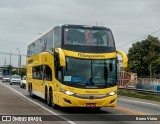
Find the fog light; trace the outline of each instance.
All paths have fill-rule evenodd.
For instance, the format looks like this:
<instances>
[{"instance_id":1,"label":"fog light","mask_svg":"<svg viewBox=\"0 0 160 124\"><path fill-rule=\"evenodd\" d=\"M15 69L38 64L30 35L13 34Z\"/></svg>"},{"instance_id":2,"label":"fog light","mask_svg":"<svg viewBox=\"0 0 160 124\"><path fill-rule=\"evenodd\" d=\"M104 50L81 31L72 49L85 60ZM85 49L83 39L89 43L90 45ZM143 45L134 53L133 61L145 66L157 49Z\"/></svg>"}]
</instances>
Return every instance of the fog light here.
<instances>
[{"instance_id":1,"label":"fog light","mask_svg":"<svg viewBox=\"0 0 160 124\"><path fill-rule=\"evenodd\" d=\"M71 101L65 98L63 98L65 102L71 104Z\"/></svg>"},{"instance_id":2,"label":"fog light","mask_svg":"<svg viewBox=\"0 0 160 124\"><path fill-rule=\"evenodd\" d=\"M110 104L114 102L115 102L116 99L112 99L114 100L111 100Z\"/></svg>"}]
</instances>

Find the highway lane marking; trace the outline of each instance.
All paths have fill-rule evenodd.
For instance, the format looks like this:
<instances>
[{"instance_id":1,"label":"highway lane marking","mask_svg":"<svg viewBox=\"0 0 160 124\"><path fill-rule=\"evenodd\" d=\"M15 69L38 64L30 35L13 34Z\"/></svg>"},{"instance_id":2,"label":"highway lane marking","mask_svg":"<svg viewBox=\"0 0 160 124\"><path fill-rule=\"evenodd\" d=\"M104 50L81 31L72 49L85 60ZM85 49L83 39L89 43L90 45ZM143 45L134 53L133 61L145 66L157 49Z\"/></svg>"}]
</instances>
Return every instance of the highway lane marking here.
<instances>
[{"instance_id":1,"label":"highway lane marking","mask_svg":"<svg viewBox=\"0 0 160 124\"><path fill-rule=\"evenodd\" d=\"M129 110L124 109L119 107L114 107L116 108L112 108L118 111L124 112L129 114L134 115L146 117L150 117L152 115L145 115L141 113ZM154 105L160 106L157 104L148 103L140 101L135 101L122 98L120 98L118 99L126 100L134 102L138 102L147 104L151 105L149 104ZM160 121L160 119L159 117L157 121Z\"/></svg>"},{"instance_id":2,"label":"highway lane marking","mask_svg":"<svg viewBox=\"0 0 160 124\"><path fill-rule=\"evenodd\" d=\"M133 115L144 115L144 114L137 112L124 109L119 107L117 107L113 108L113 109L123 112Z\"/></svg>"},{"instance_id":3,"label":"highway lane marking","mask_svg":"<svg viewBox=\"0 0 160 124\"><path fill-rule=\"evenodd\" d=\"M121 100L131 101L132 102L145 104L156 106L160 106L160 105L152 103L148 103L140 101L136 101L127 99L121 98L117 98Z\"/></svg>"},{"instance_id":4,"label":"highway lane marking","mask_svg":"<svg viewBox=\"0 0 160 124\"><path fill-rule=\"evenodd\" d=\"M129 114L138 116L147 117L151 117L152 116L153 118L154 114L153 116L151 115L144 115L144 114L132 111L123 109L124 108L114 107L116 108L112 108L118 111L124 112ZM160 121L160 118L157 118L157 121Z\"/></svg>"},{"instance_id":5,"label":"highway lane marking","mask_svg":"<svg viewBox=\"0 0 160 124\"><path fill-rule=\"evenodd\" d=\"M58 114L46 108L38 103L37 103L34 101L30 99L23 95L19 92L9 86L2 83L1 84L6 87L10 90L13 91L24 98L35 104L45 110L53 114L54 115L58 115ZM77 124L75 122L68 120L68 119L61 116L57 116L59 117L71 124Z\"/></svg>"},{"instance_id":6,"label":"highway lane marking","mask_svg":"<svg viewBox=\"0 0 160 124\"><path fill-rule=\"evenodd\" d=\"M24 98L20 97L20 95L19 95L13 91L11 89L12 94L13 93L21 99L26 102L29 102Z\"/></svg>"}]
</instances>

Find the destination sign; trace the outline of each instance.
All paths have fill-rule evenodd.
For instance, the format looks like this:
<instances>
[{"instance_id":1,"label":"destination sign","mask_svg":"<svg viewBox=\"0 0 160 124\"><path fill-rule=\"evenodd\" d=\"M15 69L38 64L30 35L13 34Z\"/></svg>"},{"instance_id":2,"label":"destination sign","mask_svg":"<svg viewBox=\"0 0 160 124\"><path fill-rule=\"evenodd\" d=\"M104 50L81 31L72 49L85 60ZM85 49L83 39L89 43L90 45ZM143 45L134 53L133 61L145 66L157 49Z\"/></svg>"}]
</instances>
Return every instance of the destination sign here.
<instances>
[{"instance_id":1,"label":"destination sign","mask_svg":"<svg viewBox=\"0 0 160 124\"><path fill-rule=\"evenodd\" d=\"M100 58L98 57L104 58L106 56L102 54L88 54L82 53L78 53L78 56L81 57L94 58Z\"/></svg>"}]
</instances>

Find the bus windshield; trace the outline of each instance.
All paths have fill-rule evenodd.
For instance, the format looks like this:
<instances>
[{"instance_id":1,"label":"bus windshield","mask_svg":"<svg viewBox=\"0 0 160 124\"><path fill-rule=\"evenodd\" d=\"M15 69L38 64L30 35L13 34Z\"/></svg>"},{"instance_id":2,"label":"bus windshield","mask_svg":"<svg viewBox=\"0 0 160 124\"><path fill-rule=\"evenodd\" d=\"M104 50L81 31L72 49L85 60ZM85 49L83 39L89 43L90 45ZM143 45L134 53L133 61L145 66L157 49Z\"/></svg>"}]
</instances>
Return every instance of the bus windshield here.
<instances>
[{"instance_id":1,"label":"bus windshield","mask_svg":"<svg viewBox=\"0 0 160 124\"><path fill-rule=\"evenodd\" d=\"M111 47L115 47L113 37L111 31L107 29L102 29L86 28L64 28L64 45L77 45L94 46L102 46Z\"/></svg>"},{"instance_id":2,"label":"bus windshield","mask_svg":"<svg viewBox=\"0 0 160 124\"><path fill-rule=\"evenodd\" d=\"M77 87L86 88L102 88L111 87L116 85L116 59L98 60L89 60L66 57L66 65L64 68L64 76L63 80L64 84L73 86Z\"/></svg>"}]
</instances>

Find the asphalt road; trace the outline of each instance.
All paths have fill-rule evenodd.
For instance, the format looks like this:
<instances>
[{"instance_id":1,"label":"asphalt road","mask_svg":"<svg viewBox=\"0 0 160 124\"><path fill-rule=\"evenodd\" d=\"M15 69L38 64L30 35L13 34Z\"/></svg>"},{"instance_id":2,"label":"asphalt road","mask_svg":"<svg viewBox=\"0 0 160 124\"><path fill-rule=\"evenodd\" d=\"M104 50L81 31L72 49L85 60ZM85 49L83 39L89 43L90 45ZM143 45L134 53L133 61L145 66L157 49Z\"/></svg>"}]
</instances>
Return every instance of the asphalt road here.
<instances>
[{"instance_id":1,"label":"asphalt road","mask_svg":"<svg viewBox=\"0 0 160 124\"><path fill-rule=\"evenodd\" d=\"M41 99L37 97L37 98L33 99L29 97L28 92L24 89L20 88L19 85L9 85L9 83L3 83L3 84L0 82L0 94L0 115L6 114L23 115L54 115L54 119L58 119L60 120L55 122L58 123L69 123L73 124L75 123L79 124L90 123L95 124L99 123L120 124L150 124L150 123L157 124L160 122L156 121L138 121L135 119L143 120L141 119L146 119L146 117L147 116L140 116L143 115L148 115L147 117L151 117L151 115L160 115L160 106L159 102L155 102L127 97L125 97L119 96L118 101L117 107L113 108L108 108L104 107L100 110L98 111L94 111L90 109L82 108L60 108L56 110L47 106L45 102ZM111 120L109 119L114 120L116 121L108 121L106 120ZM6 100L6 97L9 98L9 101ZM11 98L8 97L9 94ZM158 116L153 116L156 117Z\"/></svg>"}]
</instances>

